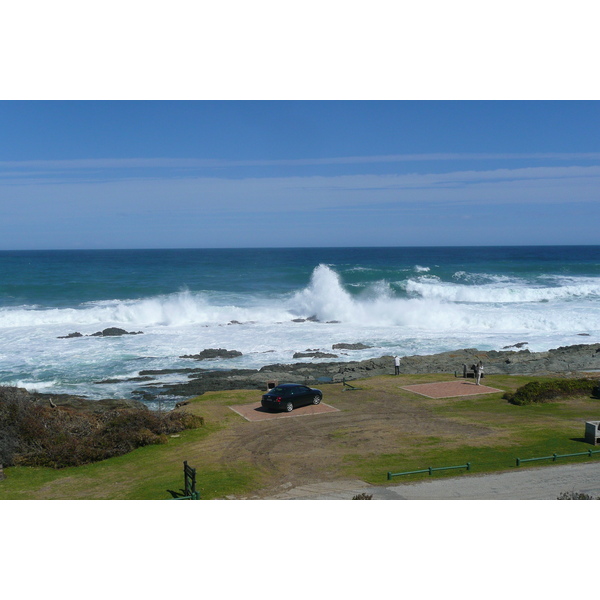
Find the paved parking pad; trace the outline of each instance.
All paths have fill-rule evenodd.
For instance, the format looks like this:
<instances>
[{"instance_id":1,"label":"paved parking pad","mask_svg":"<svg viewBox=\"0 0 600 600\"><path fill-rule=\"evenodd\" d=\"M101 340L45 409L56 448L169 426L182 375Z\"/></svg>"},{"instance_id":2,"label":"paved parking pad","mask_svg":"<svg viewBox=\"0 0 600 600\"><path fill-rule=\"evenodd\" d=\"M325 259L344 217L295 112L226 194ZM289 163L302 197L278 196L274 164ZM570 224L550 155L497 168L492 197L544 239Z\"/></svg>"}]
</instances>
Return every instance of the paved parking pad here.
<instances>
[{"instance_id":1,"label":"paved parking pad","mask_svg":"<svg viewBox=\"0 0 600 600\"><path fill-rule=\"evenodd\" d=\"M332 412L337 412L340 410L322 402L317 405L309 405L297 408L290 412L270 412L263 408L260 402L250 404L231 406L232 410L249 421L260 421L272 419L277 419L322 414Z\"/></svg>"},{"instance_id":2,"label":"paved parking pad","mask_svg":"<svg viewBox=\"0 0 600 600\"><path fill-rule=\"evenodd\" d=\"M504 391L483 385L478 385L474 382L461 381L452 381L433 383L410 385L401 387L401 389L412 392L431 398L446 398L495 393Z\"/></svg>"}]
</instances>

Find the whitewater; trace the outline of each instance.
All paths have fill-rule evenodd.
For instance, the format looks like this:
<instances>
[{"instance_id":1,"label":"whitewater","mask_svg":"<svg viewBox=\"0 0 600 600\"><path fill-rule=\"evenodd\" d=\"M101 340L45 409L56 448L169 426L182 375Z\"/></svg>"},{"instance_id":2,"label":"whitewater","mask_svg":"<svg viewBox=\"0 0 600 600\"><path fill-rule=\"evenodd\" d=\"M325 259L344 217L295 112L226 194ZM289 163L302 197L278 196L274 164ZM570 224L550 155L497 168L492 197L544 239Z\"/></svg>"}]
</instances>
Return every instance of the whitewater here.
<instances>
[{"instance_id":1,"label":"whitewater","mask_svg":"<svg viewBox=\"0 0 600 600\"><path fill-rule=\"evenodd\" d=\"M600 247L550 247L543 249L343 249L211 251L120 251L89 253L0 253L0 383L45 392L79 394L91 398L126 397L146 383L131 381L140 371L197 367L214 369L259 368L270 363L313 362L315 358L293 359L294 353L310 350L336 354L339 361L358 360L385 355L425 355L461 348L497 350L523 342L533 352L562 346L600 341ZM180 357L208 348L220 348L242 352L238 358L198 362ZM91 336L110 326L144 334L111 338ZM370 346L364 350L332 350L334 343L360 343ZM151 384L182 381L182 374L158 376ZM77 331L83 337L59 339Z\"/></svg>"}]
</instances>

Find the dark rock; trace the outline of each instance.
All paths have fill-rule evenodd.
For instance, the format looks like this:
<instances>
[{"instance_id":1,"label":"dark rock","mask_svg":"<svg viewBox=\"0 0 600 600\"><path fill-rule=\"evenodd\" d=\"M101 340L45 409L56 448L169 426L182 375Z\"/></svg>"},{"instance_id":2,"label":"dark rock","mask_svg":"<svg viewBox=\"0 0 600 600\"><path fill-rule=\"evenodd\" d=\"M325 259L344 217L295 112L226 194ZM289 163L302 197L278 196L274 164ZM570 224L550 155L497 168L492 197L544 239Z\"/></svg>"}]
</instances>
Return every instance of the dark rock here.
<instances>
[{"instance_id":1,"label":"dark rock","mask_svg":"<svg viewBox=\"0 0 600 600\"><path fill-rule=\"evenodd\" d=\"M338 358L338 355L316 351L311 351L303 353L300 352L294 353L293 357L294 359L301 358Z\"/></svg>"},{"instance_id":2,"label":"dark rock","mask_svg":"<svg viewBox=\"0 0 600 600\"><path fill-rule=\"evenodd\" d=\"M138 332L128 332L125 330L118 328L113 327L111 328L107 328L99 332L96 332L89 337L113 337L125 335L136 335L144 333L140 331Z\"/></svg>"},{"instance_id":3,"label":"dark rock","mask_svg":"<svg viewBox=\"0 0 600 600\"><path fill-rule=\"evenodd\" d=\"M517 348L521 348L528 344L528 342L521 342L510 346L506 346L502 348L504 349Z\"/></svg>"},{"instance_id":4,"label":"dark rock","mask_svg":"<svg viewBox=\"0 0 600 600\"><path fill-rule=\"evenodd\" d=\"M199 372L199 369L189 368L182 368L180 369L167 369L147 370L143 370L139 372L139 376L156 376L172 374L184 374L195 373Z\"/></svg>"},{"instance_id":5,"label":"dark rock","mask_svg":"<svg viewBox=\"0 0 600 600\"><path fill-rule=\"evenodd\" d=\"M332 346L333 349L357 350L361 350L370 348L371 346L366 345L362 343L337 343Z\"/></svg>"},{"instance_id":6,"label":"dark rock","mask_svg":"<svg viewBox=\"0 0 600 600\"><path fill-rule=\"evenodd\" d=\"M135 392L146 399L151 399L159 395L165 395L187 397L200 395L207 391L221 391L237 389L265 389L265 384L266 380L264 376L252 378L257 375L257 370L247 369L238 369L240 370L220 371L206 371L184 383L176 384L168 384L156 389L156 391L144 390L139 390Z\"/></svg>"},{"instance_id":7,"label":"dark rock","mask_svg":"<svg viewBox=\"0 0 600 600\"><path fill-rule=\"evenodd\" d=\"M111 384L129 382L150 381L154 379L153 377L145 376L139 376L137 377L128 378L120 379L107 379L99 381L94 382L94 384Z\"/></svg>"},{"instance_id":8,"label":"dark rock","mask_svg":"<svg viewBox=\"0 0 600 600\"><path fill-rule=\"evenodd\" d=\"M338 362L316 362L267 365L258 370L242 369L197 372L187 383L156 386L155 390L139 390L135 392L148 400L163 395L189 397L212 391L235 389L248 389L265 390L268 381L303 383L312 386L322 382L334 383L381 375L394 375L394 361L392 355L360 361ZM600 369L600 343L559 348L545 352L531 352L527 350L482 351L472 348L453 351L433 355L401 357L401 373L422 374L431 373L462 376L462 364L472 365L482 360L486 374L551 375L557 373L579 372L591 369Z\"/></svg>"},{"instance_id":9,"label":"dark rock","mask_svg":"<svg viewBox=\"0 0 600 600\"><path fill-rule=\"evenodd\" d=\"M236 350L216 349L206 349L199 353L195 355L188 355L180 356L180 358L189 358L197 360L203 360L219 358L234 358L242 355L242 353Z\"/></svg>"},{"instance_id":10,"label":"dark rock","mask_svg":"<svg viewBox=\"0 0 600 600\"><path fill-rule=\"evenodd\" d=\"M65 336L60 336L56 339L67 339L83 337L83 335L79 332L78 332L69 333L69 334Z\"/></svg>"},{"instance_id":11,"label":"dark rock","mask_svg":"<svg viewBox=\"0 0 600 600\"><path fill-rule=\"evenodd\" d=\"M306 321L306 319L302 318L296 318L291 320L293 321L291 322L302 323Z\"/></svg>"}]
</instances>

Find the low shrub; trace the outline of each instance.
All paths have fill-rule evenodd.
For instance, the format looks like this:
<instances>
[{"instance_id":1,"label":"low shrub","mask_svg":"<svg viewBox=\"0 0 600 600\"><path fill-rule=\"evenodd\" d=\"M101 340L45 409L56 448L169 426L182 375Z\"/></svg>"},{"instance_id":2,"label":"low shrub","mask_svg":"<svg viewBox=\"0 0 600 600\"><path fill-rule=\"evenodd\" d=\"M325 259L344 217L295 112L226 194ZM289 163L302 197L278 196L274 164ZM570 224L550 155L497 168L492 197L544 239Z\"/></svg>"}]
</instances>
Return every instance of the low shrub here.
<instances>
[{"instance_id":1,"label":"low shrub","mask_svg":"<svg viewBox=\"0 0 600 600\"><path fill-rule=\"evenodd\" d=\"M201 426L203 422L202 418L182 412L156 413L146 409L130 408L118 409L102 412L84 412L64 406L53 407L36 401L34 396L18 388L2 387L0 391L0 463L7 467L16 464L27 466L41 466L58 468L95 462L127 453L141 446L168 443L168 435Z\"/></svg>"},{"instance_id":2,"label":"low shrub","mask_svg":"<svg viewBox=\"0 0 600 600\"><path fill-rule=\"evenodd\" d=\"M600 496L595 498L588 494L581 492L570 491L568 492L563 492L556 498L559 500L600 500Z\"/></svg>"},{"instance_id":3,"label":"low shrub","mask_svg":"<svg viewBox=\"0 0 600 600\"><path fill-rule=\"evenodd\" d=\"M516 405L527 405L541 403L551 402L562 398L574 396L590 396L594 391L597 386L597 380L583 379L557 379L557 380L538 382L531 382L519 388L514 392L508 392L504 394L503 398Z\"/></svg>"}]
</instances>

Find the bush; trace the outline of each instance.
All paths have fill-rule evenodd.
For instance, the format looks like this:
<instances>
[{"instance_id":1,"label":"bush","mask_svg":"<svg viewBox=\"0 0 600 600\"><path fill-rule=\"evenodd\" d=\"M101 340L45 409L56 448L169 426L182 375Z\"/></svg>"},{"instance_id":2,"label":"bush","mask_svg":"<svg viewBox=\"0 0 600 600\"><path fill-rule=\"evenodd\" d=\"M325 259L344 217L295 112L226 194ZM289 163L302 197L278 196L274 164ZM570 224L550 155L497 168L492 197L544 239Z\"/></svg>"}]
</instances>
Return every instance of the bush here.
<instances>
[{"instance_id":1,"label":"bush","mask_svg":"<svg viewBox=\"0 0 600 600\"><path fill-rule=\"evenodd\" d=\"M541 382L531 382L519 388L514 392L506 392L503 397L511 403L517 405L525 405L550 402L566 397L579 396L590 396L597 386L597 380L583 379L558 379L556 380Z\"/></svg>"},{"instance_id":2,"label":"bush","mask_svg":"<svg viewBox=\"0 0 600 600\"><path fill-rule=\"evenodd\" d=\"M7 466L13 465L14 456L20 447L19 423L28 412L31 406L29 395L26 391L19 388L11 387L0 387L0 464Z\"/></svg>"},{"instance_id":3,"label":"bush","mask_svg":"<svg viewBox=\"0 0 600 600\"><path fill-rule=\"evenodd\" d=\"M16 464L28 466L43 466L57 468L85 464L124 454L144 445L167 443L169 434L201 426L204 419L183 412L155 413L147 409L129 408L112 410L104 412L87 412L63 406L54 407L36 400L34 395L18 388L0 387L0 463L7 467Z\"/></svg>"},{"instance_id":4,"label":"bush","mask_svg":"<svg viewBox=\"0 0 600 600\"><path fill-rule=\"evenodd\" d=\"M572 492L564 492L560 494L557 498L559 500L600 500L600 497L593 498L595 497L585 493L579 492L570 491Z\"/></svg>"}]
</instances>

